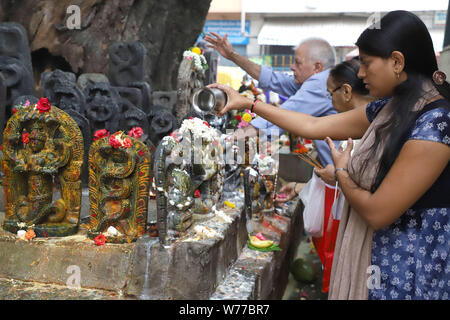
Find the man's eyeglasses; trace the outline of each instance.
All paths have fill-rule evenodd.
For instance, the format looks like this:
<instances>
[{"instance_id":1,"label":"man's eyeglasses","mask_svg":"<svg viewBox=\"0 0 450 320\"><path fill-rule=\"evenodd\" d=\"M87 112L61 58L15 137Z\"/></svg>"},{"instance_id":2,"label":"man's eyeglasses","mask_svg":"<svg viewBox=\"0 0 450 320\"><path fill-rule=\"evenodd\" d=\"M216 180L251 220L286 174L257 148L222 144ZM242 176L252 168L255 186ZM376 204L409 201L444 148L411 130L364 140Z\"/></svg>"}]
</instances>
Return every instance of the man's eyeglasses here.
<instances>
[{"instance_id":1,"label":"man's eyeglasses","mask_svg":"<svg viewBox=\"0 0 450 320\"><path fill-rule=\"evenodd\" d=\"M330 92L329 92L325 95L330 99L332 99L333 94L338 90L341 89L342 86L340 86L336 88Z\"/></svg>"}]
</instances>

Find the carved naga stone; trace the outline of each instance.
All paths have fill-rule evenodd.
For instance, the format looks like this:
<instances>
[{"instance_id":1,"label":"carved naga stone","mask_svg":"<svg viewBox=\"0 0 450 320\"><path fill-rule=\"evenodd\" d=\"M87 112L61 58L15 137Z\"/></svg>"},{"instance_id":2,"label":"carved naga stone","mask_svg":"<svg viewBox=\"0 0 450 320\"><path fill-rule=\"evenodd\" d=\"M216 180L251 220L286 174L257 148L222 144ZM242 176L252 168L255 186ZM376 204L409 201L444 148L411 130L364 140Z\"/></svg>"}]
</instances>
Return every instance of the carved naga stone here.
<instances>
[{"instance_id":1,"label":"carved naga stone","mask_svg":"<svg viewBox=\"0 0 450 320\"><path fill-rule=\"evenodd\" d=\"M208 67L205 57L201 53L200 49L196 50L193 48L190 50L186 50L183 54L183 59L180 64L178 71L177 83L178 95L175 109L173 110L179 126L188 115L193 110L191 102L192 96L197 89L204 87L205 77L205 71Z\"/></svg>"},{"instance_id":2,"label":"carved naga stone","mask_svg":"<svg viewBox=\"0 0 450 320\"><path fill-rule=\"evenodd\" d=\"M157 204L158 230L161 244L166 244L168 233L177 233L185 231L191 226L193 213L202 214L211 212L214 206L221 202L224 174L223 148L219 141L219 135L217 131L209 126L209 124L197 118L184 120L180 130L169 136L164 137L155 152L154 168L155 180L155 185L157 192ZM201 203L198 207L196 202Z\"/></svg>"},{"instance_id":3,"label":"carved naga stone","mask_svg":"<svg viewBox=\"0 0 450 320\"><path fill-rule=\"evenodd\" d=\"M88 235L93 239L103 233L108 243L130 243L145 233L147 218L149 185L150 177L150 155L148 149L143 142L120 131L110 136L106 130L103 130L103 137L96 133L97 140L91 145L89 156L89 191L91 218Z\"/></svg>"},{"instance_id":4,"label":"carved naga stone","mask_svg":"<svg viewBox=\"0 0 450 320\"><path fill-rule=\"evenodd\" d=\"M253 161L253 165L246 168L244 176L245 204L248 218L254 221L262 221L264 215L273 215L275 210L274 203L274 199L276 191L276 184L278 176L278 164L277 160L268 155L256 154Z\"/></svg>"},{"instance_id":5,"label":"carved naga stone","mask_svg":"<svg viewBox=\"0 0 450 320\"><path fill-rule=\"evenodd\" d=\"M25 226L32 227L37 237L65 236L76 233L78 229L81 203L81 188L80 173L83 160L83 140L81 132L74 120L62 110L50 105L47 99L43 98L36 104L22 108L12 115L7 124L4 133L2 168L5 174L3 182L6 203L4 229L14 233ZM59 182L61 198L53 201L54 180Z\"/></svg>"}]
</instances>

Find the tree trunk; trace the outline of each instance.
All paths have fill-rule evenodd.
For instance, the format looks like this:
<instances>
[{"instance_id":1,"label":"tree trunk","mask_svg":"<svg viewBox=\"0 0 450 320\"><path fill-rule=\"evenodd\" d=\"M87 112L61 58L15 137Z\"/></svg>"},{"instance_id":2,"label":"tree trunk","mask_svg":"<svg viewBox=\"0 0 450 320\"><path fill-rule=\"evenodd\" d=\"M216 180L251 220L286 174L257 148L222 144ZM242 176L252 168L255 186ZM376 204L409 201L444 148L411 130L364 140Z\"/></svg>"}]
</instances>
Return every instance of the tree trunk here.
<instances>
[{"instance_id":1,"label":"tree trunk","mask_svg":"<svg viewBox=\"0 0 450 320\"><path fill-rule=\"evenodd\" d=\"M22 24L27 31L33 58L33 64L39 80L40 73L46 70L58 68L74 72L78 75L85 73L99 73L108 74L108 46L116 41L140 41L147 48L147 57L146 66L148 78L153 90L167 91L176 90L178 68L181 61L183 51L193 46L203 27L211 0L102 0L0 0L0 20L4 22L10 21ZM81 11L80 29L70 29L75 12L67 9L72 5L77 5Z\"/></svg>"}]
</instances>

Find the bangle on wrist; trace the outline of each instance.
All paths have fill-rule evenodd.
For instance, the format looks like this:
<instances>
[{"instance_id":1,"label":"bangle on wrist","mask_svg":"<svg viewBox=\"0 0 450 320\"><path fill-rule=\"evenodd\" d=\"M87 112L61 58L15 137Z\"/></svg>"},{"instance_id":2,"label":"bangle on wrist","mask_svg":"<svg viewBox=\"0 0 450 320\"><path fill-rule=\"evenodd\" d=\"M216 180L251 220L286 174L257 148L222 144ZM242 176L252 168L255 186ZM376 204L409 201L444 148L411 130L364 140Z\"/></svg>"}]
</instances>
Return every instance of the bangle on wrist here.
<instances>
[{"instance_id":1,"label":"bangle on wrist","mask_svg":"<svg viewBox=\"0 0 450 320\"><path fill-rule=\"evenodd\" d=\"M338 181L337 176L337 172L342 170L347 172L349 171L345 168L337 168L334 173L335 179L337 181Z\"/></svg>"},{"instance_id":2,"label":"bangle on wrist","mask_svg":"<svg viewBox=\"0 0 450 320\"><path fill-rule=\"evenodd\" d=\"M255 99L252 105L250 110L251 112L252 114L253 112L253 110L256 104L256 103L260 101L259 99L255 98Z\"/></svg>"}]
</instances>

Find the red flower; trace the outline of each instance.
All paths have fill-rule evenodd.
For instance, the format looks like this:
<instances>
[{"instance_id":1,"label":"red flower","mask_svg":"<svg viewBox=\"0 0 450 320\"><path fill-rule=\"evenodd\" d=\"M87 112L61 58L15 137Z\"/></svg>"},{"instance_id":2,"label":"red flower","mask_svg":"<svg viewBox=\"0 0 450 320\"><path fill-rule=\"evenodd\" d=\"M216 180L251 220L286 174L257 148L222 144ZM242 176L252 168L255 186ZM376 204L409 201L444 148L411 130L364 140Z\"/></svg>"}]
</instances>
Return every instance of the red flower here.
<instances>
[{"instance_id":1,"label":"red flower","mask_svg":"<svg viewBox=\"0 0 450 320\"><path fill-rule=\"evenodd\" d=\"M128 133L128 136L136 138L140 138L143 134L144 133L142 128L140 127L136 127L132 128Z\"/></svg>"},{"instance_id":2,"label":"red flower","mask_svg":"<svg viewBox=\"0 0 450 320\"><path fill-rule=\"evenodd\" d=\"M200 196L200 191L197 189L196 188L194 195L195 198L199 198Z\"/></svg>"},{"instance_id":3,"label":"red flower","mask_svg":"<svg viewBox=\"0 0 450 320\"><path fill-rule=\"evenodd\" d=\"M142 149L141 151L138 152L140 153L138 153L140 157L142 157L146 154L145 153Z\"/></svg>"},{"instance_id":4,"label":"red flower","mask_svg":"<svg viewBox=\"0 0 450 320\"><path fill-rule=\"evenodd\" d=\"M94 137L93 140L95 141L101 139L105 137L107 137L111 134L105 129L100 129L102 130L98 130L94 133Z\"/></svg>"},{"instance_id":5,"label":"red flower","mask_svg":"<svg viewBox=\"0 0 450 320\"><path fill-rule=\"evenodd\" d=\"M14 114L18 112L17 108L13 108L12 113Z\"/></svg>"},{"instance_id":6,"label":"red flower","mask_svg":"<svg viewBox=\"0 0 450 320\"><path fill-rule=\"evenodd\" d=\"M2 145L0 145L0 152L2 149Z\"/></svg>"},{"instance_id":7,"label":"red flower","mask_svg":"<svg viewBox=\"0 0 450 320\"><path fill-rule=\"evenodd\" d=\"M22 135L22 140L24 144L28 144L30 140L29 138L29 134L28 132L24 132Z\"/></svg>"},{"instance_id":8,"label":"red flower","mask_svg":"<svg viewBox=\"0 0 450 320\"><path fill-rule=\"evenodd\" d=\"M241 115L236 115L236 120L239 121L243 118L242 117Z\"/></svg>"},{"instance_id":9,"label":"red flower","mask_svg":"<svg viewBox=\"0 0 450 320\"><path fill-rule=\"evenodd\" d=\"M126 137L123 141L123 147L126 148L130 148L132 146L132 142L131 139L127 138Z\"/></svg>"},{"instance_id":10,"label":"red flower","mask_svg":"<svg viewBox=\"0 0 450 320\"><path fill-rule=\"evenodd\" d=\"M262 241L265 241L266 239L262 233L259 233L255 235L255 237Z\"/></svg>"},{"instance_id":11,"label":"red flower","mask_svg":"<svg viewBox=\"0 0 450 320\"><path fill-rule=\"evenodd\" d=\"M115 137L117 136L112 135L109 139L109 143L112 147L116 149L122 146L122 143Z\"/></svg>"},{"instance_id":12,"label":"red flower","mask_svg":"<svg viewBox=\"0 0 450 320\"><path fill-rule=\"evenodd\" d=\"M100 234L100 235L94 238L94 241L97 246L104 245L106 242L106 237L102 234Z\"/></svg>"},{"instance_id":13,"label":"red flower","mask_svg":"<svg viewBox=\"0 0 450 320\"><path fill-rule=\"evenodd\" d=\"M49 102L47 98L41 98L38 102L36 107L39 111L40 113L44 113L49 111L51 108L50 102Z\"/></svg>"},{"instance_id":14,"label":"red flower","mask_svg":"<svg viewBox=\"0 0 450 320\"><path fill-rule=\"evenodd\" d=\"M303 140L305 141L305 144L311 144L312 142L312 140L307 139Z\"/></svg>"},{"instance_id":15,"label":"red flower","mask_svg":"<svg viewBox=\"0 0 450 320\"><path fill-rule=\"evenodd\" d=\"M174 131L169 135L172 137L178 142L180 142L181 138L180 140L180 133L178 131Z\"/></svg>"}]
</instances>

